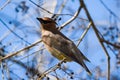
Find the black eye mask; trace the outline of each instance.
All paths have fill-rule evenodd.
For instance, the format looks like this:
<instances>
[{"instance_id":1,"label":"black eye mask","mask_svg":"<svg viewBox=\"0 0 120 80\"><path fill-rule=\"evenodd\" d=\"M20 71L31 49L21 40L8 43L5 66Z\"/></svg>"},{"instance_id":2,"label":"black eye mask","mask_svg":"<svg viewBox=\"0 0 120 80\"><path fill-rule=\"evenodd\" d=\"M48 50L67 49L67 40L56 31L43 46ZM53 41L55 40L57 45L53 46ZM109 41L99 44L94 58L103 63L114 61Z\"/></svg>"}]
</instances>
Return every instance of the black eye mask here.
<instances>
[{"instance_id":1,"label":"black eye mask","mask_svg":"<svg viewBox=\"0 0 120 80\"><path fill-rule=\"evenodd\" d=\"M41 21L45 24L52 23L58 24L56 22L50 21L43 21L45 20Z\"/></svg>"},{"instance_id":2,"label":"black eye mask","mask_svg":"<svg viewBox=\"0 0 120 80\"><path fill-rule=\"evenodd\" d=\"M41 18L37 18L37 20L41 21L39 22L45 24L49 23L53 23L58 24L56 22L48 20L49 21L44 20Z\"/></svg>"},{"instance_id":3,"label":"black eye mask","mask_svg":"<svg viewBox=\"0 0 120 80\"><path fill-rule=\"evenodd\" d=\"M52 23L52 21L44 21L43 19L43 23L45 24L50 23Z\"/></svg>"}]
</instances>

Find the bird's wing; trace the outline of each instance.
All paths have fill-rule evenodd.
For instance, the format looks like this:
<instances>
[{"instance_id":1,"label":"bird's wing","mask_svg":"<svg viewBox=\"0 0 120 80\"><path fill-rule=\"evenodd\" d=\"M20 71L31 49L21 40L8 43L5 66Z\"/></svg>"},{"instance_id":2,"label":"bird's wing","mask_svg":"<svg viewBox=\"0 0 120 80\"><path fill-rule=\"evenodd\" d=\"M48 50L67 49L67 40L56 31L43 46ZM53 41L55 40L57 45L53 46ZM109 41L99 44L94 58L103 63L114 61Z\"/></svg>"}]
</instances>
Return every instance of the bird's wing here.
<instances>
[{"instance_id":1,"label":"bird's wing","mask_svg":"<svg viewBox=\"0 0 120 80\"><path fill-rule=\"evenodd\" d=\"M49 32L48 34L48 32L43 34L44 36L42 38L44 43L48 45L49 46L50 46L55 49L62 53L63 53L67 56L71 58L73 58L73 60L76 60L74 61L79 60L81 60L79 59L89 61L82 53L70 39L69 39L60 32L57 31L55 34L55 32L53 33Z\"/></svg>"},{"instance_id":2,"label":"bird's wing","mask_svg":"<svg viewBox=\"0 0 120 80\"><path fill-rule=\"evenodd\" d=\"M59 51L63 53L67 56L71 58L73 58L73 60L77 61L75 60L79 61L77 60L81 61L79 60L85 60L89 61L82 53L71 40L66 37L61 33L57 34L56 33L54 37L56 41L57 42L53 43L52 47L53 47ZM53 42L54 42L54 41L53 40Z\"/></svg>"},{"instance_id":3,"label":"bird's wing","mask_svg":"<svg viewBox=\"0 0 120 80\"><path fill-rule=\"evenodd\" d=\"M72 51L76 54L74 55L78 54L79 56L78 55L79 59L81 55L83 59L89 62L91 62L87 59L88 58L83 55L83 54L72 41L61 33L60 31L59 34L59 35L63 37L63 38L68 40L69 42L68 43L73 49L74 50L76 51Z\"/></svg>"},{"instance_id":4,"label":"bird's wing","mask_svg":"<svg viewBox=\"0 0 120 80\"><path fill-rule=\"evenodd\" d=\"M90 61L82 54L82 53L76 46L72 41L62 35L58 34L53 34L51 35L43 36L44 43L49 46L61 53L65 55L74 61L78 63L85 68L88 73L90 73L89 69L87 67L84 62L84 60Z\"/></svg>"}]
</instances>

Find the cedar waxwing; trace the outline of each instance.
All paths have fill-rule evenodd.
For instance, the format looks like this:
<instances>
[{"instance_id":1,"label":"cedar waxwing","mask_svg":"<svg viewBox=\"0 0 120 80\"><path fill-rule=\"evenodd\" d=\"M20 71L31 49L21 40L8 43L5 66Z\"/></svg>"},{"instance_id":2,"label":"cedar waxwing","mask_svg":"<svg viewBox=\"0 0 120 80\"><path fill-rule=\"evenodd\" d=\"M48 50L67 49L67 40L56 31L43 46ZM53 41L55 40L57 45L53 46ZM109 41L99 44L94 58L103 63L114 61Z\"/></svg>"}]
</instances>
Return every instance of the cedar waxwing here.
<instances>
[{"instance_id":1,"label":"cedar waxwing","mask_svg":"<svg viewBox=\"0 0 120 80\"><path fill-rule=\"evenodd\" d=\"M50 18L46 17L42 18L37 18L41 24L41 30L42 36L42 40L45 46L50 53L55 57L60 60L63 60L64 59L69 62L70 61L74 61L81 65L90 75L91 73L85 64L84 61L85 60L90 62L82 53L73 42L60 32L56 27L56 22Z\"/></svg>"}]
</instances>

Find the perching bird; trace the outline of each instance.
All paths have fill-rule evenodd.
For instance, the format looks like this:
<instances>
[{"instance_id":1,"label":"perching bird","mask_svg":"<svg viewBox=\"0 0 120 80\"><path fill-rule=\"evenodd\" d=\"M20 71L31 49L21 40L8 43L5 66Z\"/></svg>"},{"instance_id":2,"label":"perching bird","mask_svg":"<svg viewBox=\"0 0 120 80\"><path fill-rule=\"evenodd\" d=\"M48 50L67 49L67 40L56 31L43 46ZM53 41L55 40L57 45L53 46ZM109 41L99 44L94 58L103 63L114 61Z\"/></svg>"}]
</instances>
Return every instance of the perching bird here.
<instances>
[{"instance_id":1,"label":"perching bird","mask_svg":"<svg viewBox=\"0 0 120 80\"><path fill-rule=\"evenodd\" d=\"M46 17L42 18L37 18L41 24L41 30L42 36L42 40L45 46L50 53L55 57L60 60L63 60L64 59L69 62L70 61L74 61L81 65L90 75L91 73L89 69L88 69L84 62L84 60L91 62L82 54L82 53L73 42L60 32L56 27L56 22L50 18Z\"/></svg>"}]
</instances>

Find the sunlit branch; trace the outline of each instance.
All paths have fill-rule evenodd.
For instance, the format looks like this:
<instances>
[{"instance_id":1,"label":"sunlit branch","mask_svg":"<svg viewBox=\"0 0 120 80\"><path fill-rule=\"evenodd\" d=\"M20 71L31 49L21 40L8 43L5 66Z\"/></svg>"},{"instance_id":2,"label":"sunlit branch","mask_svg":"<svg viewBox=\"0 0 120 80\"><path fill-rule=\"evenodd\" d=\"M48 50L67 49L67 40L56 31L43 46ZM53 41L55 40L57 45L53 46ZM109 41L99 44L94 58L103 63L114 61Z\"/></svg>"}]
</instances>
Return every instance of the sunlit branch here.
<instances>
[{"instance_id":1,"label":"sunlit branch","mask_svg":"<svg viewBox=\"0 0 120 80\"><path fill-rule=\"evenodd\" d=\"M51 67L44 72L43 71L42 75L39 75L39 78L36 80L41 80L48 74L56 70L61 67L61 64L65 62L65 59L63 59L63 60L59 62L59 63L54 66Z\"/></svg>"},{"instance_id":2,"label":"sunlit branch","mask_svg":"<svg viewBox=\"0 0 120 80\"><path fill-rule=\"evenodd\" d=\"M70 23L74 20L76 19L80 12L82 8L82 5L80 5L78 9L75 13L72 18L71 18L59 27L59 31L60 30Z\"/></svg>"},{"instance_id":3,"label":"sunlit branch","mask_svg":"<svg viewBox=\"0 0 120 80\"><path fill-rule=\"evenodd\" d=\"M4 59L10 58L14 56L15 56L21 52L31 48L41 42L43 41L41 40L33 44L22 49L14 53L10 53L1 59L0 60L1 61L6 60Z\"/></svg>"},{"instance_id":4,"label":"sunlit branch","mask_svg":"<svg viewBox=\"0 0 120 80\"><path fill-rule=\"evenodd\" d=\"M90 28L90 27L92 23L91 21L88 26L85 30L82 35L78 41L77 47L78 47L80 43L83 39L87 33Z\"/></svg>"},{"instance_id":5,"label":"sunlit branch","mask_svg":"<svg viewBox=\"0 0 120 80\"><path fill-rule=\"evenodd\" d=\"M104 39L101 39L101 41L114 47L120 49L120 45L114 44Z\"/></svg>"},{"instance_id":6,"label":"sunlit branch","mask_svg":"<svg viewBox=\"0 0 120 80\"><path fill-rule=\"evenodd\" d=\"M52 17L54 20L58 18L59 16L60 15L61 15L62 12L65 6L65 5L68 1L67 0L63 0L63 1L57 13L58 14L60 14L58 15L54 14L53 15Z\"/></svg>"},{"instance_id":7,"label":"sunlit branch","mask_svg":"<svg viewBox=\"0 0 120 80\"><path fill-rule=\"evenodd\" d=\"M82 6L83 4L83 7L87 16L90 22L91 20L92 23L92 27L100 43L102 47L105 52L107 59L108 63L107 61L108 66L107 64L108 73L107 76L107 80L110 80L110 57L103 43L102 41L101 43L101 38L98 32L99 32L96 27L88 11L86 7L86 5L85 5L83 0L80 0L81 4Z\"/></svg>"},{"instance_id":8,"label":"sunlit branch","mask_svg":"<svg viewBox=\"0 0 120 80\"><path fill-rule=\"evenodd\" d=\"M18 59L18 61L20 61L29 57L33 55L36 55L34 54L40 51L45 49L46 48L42 48L32 53L27 55L28 56L21 57L23 58ZM11 66L15 63L13 63L8 66Z\"/></svg>"},{"instance_id":9,"label":"sunlit branch","mask_svg":"<svg viewBox=\"0 0 120 80\"><path fill-rule=\"evenodd\" d=\"M0 11L1 10L8 5L11 1L12 0L8 0L0 7Z\"/></svg>"},{"instance_id":10,"label":"sunlit branch","mask_svg":"<svg viewBox=\"0 0 120 80\"><path fill-rule=\"evenodd\" d=\"M11 62L13 63L9 65L5 68L9 67L9 68L14 64L16 64L20 66L25 69L29 68L30 69L29 72L34 74L39 72L37 71L39 70L37 70L33 68L28 66L22 62L20 60L22 60L22 58L19 60L16 60L12 58L7 59ZM5 56L6 56L3 51L0 55L1 55L1 58ZM3 63L2 61L1 64ZM2 68L1 67L1 69L2 69ZM33 69L35 70L32 70Z\"/></svg>"},{"instance_id":11,"label":"sunlit branch","mask_svg":"<svg viewBox=\"0 0 120 80\"><path fill-rule=\"evenodd\" d=\"M120 21L120 18L109 8L107 7L109 6L105 5L105 3L101 0L100 1L105 8L116 18Z\"/></svg>"},{"instance_id":12,"label":"sunlit branch","mask_svg":"<svg viewBox=\"0 0 120 80\"><path fill-rule=\"evenodd\" d=\"M72 17L76 15L71 14L67 14L57 13L58 14L54 13L53 13L42 7L34 2L35 1L29 0L29 1L41 9L45 11L50 14L56 15L59 16L57 15L62 15L62 16L64 15L67 16L65 15L72 16ZM85 21L89 21L87 19L83 19L83 18L77 16L78 17L74 17L77 18ZM78 11L75 13L79 12L79 8ZM62 6L61 9L63 8Z\"/></svg>"},{"instance_id":13,"label":"sunlit branch","mask_svg":"<svg viewBox=\"0 0 120 80\"><path fill-rule=\"evenodd\" d=\"M10 31L17 37L23 41L30 45L30 44L32 44L27 41L23 39L25 38L23 38L16 33L11 29L10 29L6 23L1 19L0 18L1 23Z\"/></svg>"}]
</instances>

